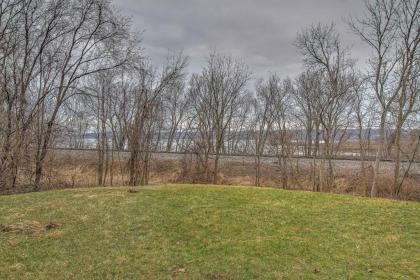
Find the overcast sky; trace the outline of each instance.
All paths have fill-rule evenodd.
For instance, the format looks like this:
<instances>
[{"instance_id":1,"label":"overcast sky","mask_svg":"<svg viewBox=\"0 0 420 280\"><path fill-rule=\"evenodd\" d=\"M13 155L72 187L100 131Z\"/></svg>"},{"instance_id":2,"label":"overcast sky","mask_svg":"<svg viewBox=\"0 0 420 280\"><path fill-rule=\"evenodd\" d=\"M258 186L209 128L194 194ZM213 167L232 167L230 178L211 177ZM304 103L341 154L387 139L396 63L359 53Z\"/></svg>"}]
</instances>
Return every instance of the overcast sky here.
<instances>
[{"instance_id":1,"label":"overcast sky","mask_svg":"<svg viewBox=\"0 0 420 280\"><path fill-rule=\"evenodd\" d=\"M189 72L198 72L204 63L207 56L212 49L241 58L248 64L254 78L267 76L271 72L276 72L283 77L288 76L293 77L302 69L301 56L293 45L297 32L310 25L319 22L326 23L335 22L345 44L352 46L353 56L362 64L366 59L368 52L363 44L351 32L343 20L351 15L356 16L363 14L364 0L114 0L114 4L123 14L132 18L133 29L137 32L145 31L141 36L146 53L158 65L163 64L168 53L181 50L190 57Z\"/></svg>"}]
</instances>

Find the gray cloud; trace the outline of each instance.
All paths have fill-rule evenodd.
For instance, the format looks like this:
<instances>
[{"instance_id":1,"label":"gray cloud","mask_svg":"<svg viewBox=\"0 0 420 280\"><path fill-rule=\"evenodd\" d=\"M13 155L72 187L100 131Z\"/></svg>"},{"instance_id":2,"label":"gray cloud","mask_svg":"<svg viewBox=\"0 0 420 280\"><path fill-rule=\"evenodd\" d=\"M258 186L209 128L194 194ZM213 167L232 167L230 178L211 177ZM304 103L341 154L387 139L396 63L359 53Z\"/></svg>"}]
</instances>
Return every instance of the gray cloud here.
<instances>
[{"instance_id":1,"label":"gray cloud","mask_svg":"<svg viewBox=\"0 0 420 280\"><path fill-rule=\"evenodd\" d=\"M358 0L211 0L114 0L115 6L120 9L123 14L132 17L133 29L138 32L145 31L142 35L143 45L147 53L156 64L163 64L169 52L183 50L190 58L190 72L196 72L200 70L210 50L214 49L240 57L248 64L255 77L265 76L270 72L276 72L283 76L294 76L302 69L301 58L293 44L297 32L313 23L321 22L326 23L335 22L345 44L353 46L353 56L362 63L367 57L366 47L352 34L347 26L343 21L351 15L359 16L363 13L364 1Z\"/></svg>"}]
</instances>

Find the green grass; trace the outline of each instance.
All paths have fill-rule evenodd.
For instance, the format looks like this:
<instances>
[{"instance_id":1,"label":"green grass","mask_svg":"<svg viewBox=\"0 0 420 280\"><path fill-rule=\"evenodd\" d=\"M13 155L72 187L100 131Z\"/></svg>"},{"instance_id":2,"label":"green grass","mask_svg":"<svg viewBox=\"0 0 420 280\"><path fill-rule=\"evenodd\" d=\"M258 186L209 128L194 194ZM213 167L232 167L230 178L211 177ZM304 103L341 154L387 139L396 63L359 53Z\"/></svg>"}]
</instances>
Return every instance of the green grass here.
<instances>
[{"instance_id":1,"label":"green grass","mask_svg":"<svg viewBox=\"0 0 420 280\"><path fill-rule=\"evenodd\" d=\"M126 188L103 188L57 191L0 197L0 224L11 226L32 224L43 225L51 221L58 222L62 226L48 231L42 229L33 233L0 232L0 279L281 279L420 279L420 204L413 202L400 202L387 200L359 198L326 194L239 187L185 186L141 187L138 193L128 193Z\"/></svg>"}]
</instances>

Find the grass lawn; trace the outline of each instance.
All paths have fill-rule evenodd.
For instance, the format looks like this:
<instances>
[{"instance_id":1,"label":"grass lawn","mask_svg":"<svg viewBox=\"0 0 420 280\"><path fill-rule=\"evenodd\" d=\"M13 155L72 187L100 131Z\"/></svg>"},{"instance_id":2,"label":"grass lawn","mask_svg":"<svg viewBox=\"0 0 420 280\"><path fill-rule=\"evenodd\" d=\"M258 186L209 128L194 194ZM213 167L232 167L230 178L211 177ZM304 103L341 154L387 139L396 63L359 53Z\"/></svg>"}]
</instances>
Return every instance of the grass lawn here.
<instances>
[{"instance_id":1,"label":"grass lawn","mask_svg":"<svg viewBox=\"0 0 420 280\"><path fill-rule=\"evenodd\" d=\"M189 186L181 185L140 188L138 193L129 193L126 187L66 190L0 197L0 245L0 279L242 279L420 279L420 203L402 202L315 193L240 187Z\"/></svg>"}]
</instances>

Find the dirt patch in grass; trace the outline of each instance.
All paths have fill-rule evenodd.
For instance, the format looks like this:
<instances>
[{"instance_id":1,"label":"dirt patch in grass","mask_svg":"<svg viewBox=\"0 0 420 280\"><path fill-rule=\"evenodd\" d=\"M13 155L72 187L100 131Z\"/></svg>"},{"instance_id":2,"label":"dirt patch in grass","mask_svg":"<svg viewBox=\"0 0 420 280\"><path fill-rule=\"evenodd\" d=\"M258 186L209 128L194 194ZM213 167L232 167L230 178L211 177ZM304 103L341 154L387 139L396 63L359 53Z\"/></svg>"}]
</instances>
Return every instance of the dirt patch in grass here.
<instances>
[{"instance_id":1,"label":"dirt patch in grass","mask_svg":"<svg viewBox=\"0 0 420 280\"><path fill-rule=\"evenodd\" d=\"M31 234L40 233L54 229L60 227L60 223L54 222L48 222L47 224L43 225L40 223L36 221L27 221L29 222L25 222L14 225L4 225L0 224L0 233L5 233L26 234Z\"/></svg>"},{"instance_id":2,"label":"dirt patch in grass","mask_svg":"<svg viewBox=\"0 0 420 280\"><path fill-rule=\"evenodd\" d=\"M45 227L46 230L50 230L55 229L61 226L60 225L60 224L56 222L50 222L46 224Z\"/></svg>"},{"instance_id":3,"label":"dirt patch in grass","mask_svg":"<svg viewBox=\"0 0 420 280\"><path fill-rule=\"evenodd\" d=\"M140 191L138 189L134 188L130 188L126 191L129 193L137 193Z\"/></svg>"},{"instance_id":4,"label":"dirt patch in grass","mask_svg":"<svg viewBox=\"0 0 420 280\"><path fill-rule=\"evenodd\" d=\"M183 274L185 274L187 272L186 268L182 267L179 267L175 268L172 272L172 277L175 278L180 275Z\"/></svg>"}]
</instances>

